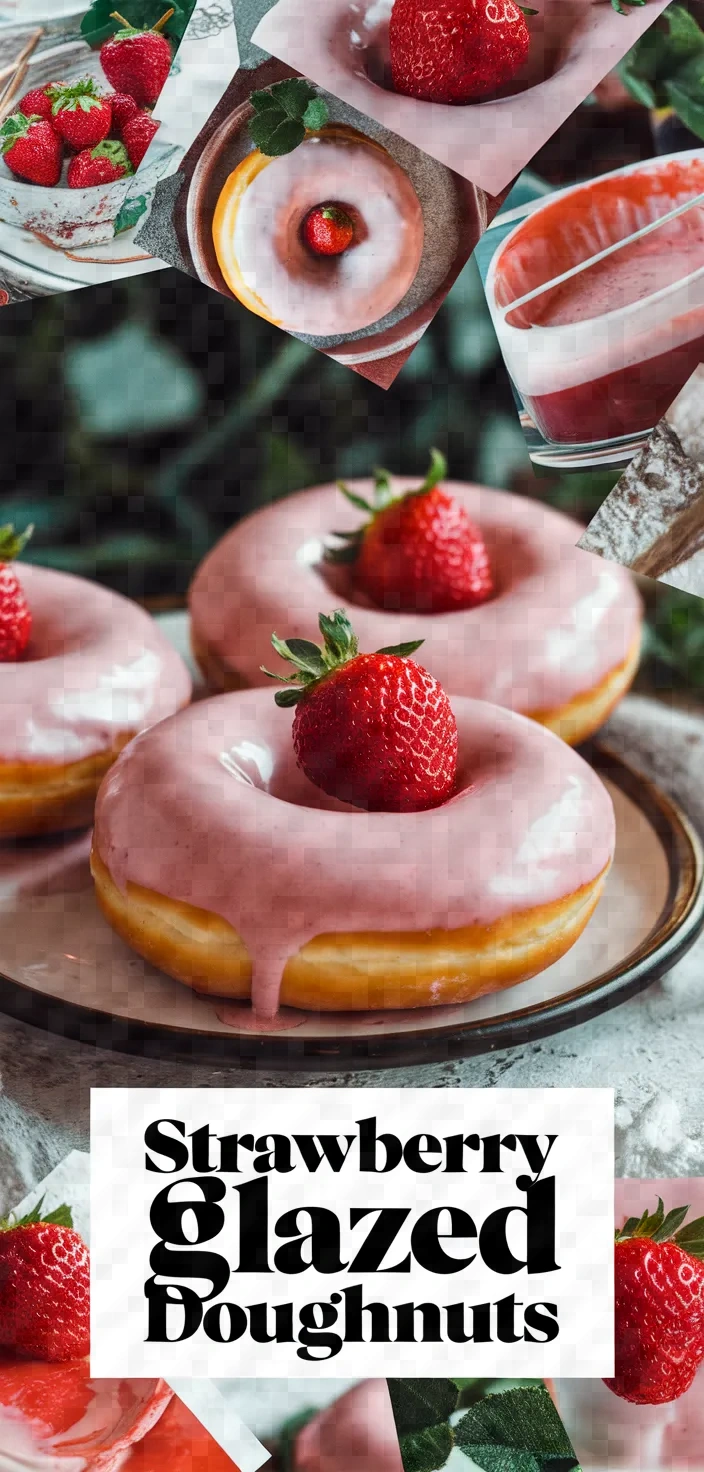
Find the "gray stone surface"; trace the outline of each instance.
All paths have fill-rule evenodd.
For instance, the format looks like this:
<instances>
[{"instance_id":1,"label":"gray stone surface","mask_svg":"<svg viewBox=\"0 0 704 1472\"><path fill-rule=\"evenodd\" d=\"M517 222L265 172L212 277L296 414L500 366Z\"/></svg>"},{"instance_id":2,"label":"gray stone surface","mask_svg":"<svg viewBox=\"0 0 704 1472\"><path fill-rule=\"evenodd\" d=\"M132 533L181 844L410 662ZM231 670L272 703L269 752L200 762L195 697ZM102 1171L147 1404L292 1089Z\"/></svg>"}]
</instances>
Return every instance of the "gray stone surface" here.
<instances>
[{"instance_id":1,"label":"gray stone surface","mask_svg":"<svg viewBox=\"0 0 704 1472\"><path fill-rule=\"evenodd\" d=\"M0 1214L47 1174L71 1148L87 1148L90 1086L237 1086L244 1087L414 1085L454 1088L468 1087L609 1086L616 1090L618 1174L647 1177L704 1175L704 936L670 973L638 997L585 1024L534 1044L462 1061L420 1067L322 1075L290 1074L139 1060L68 1042L0 1017ZM604 732L610 744L678 800L704 835L704 715L679 712L646 697L631 697L624 702Z\"/></svg>"}]
</instances>

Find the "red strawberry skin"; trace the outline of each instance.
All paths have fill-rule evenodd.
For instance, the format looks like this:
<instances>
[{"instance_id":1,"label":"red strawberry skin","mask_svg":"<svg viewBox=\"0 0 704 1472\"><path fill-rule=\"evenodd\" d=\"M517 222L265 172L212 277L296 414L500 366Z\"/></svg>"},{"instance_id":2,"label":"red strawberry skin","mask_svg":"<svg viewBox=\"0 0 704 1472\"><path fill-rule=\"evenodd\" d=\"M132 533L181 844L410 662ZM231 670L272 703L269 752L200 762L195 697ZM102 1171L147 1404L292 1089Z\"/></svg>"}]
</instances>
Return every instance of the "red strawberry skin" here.
<instances>
[{"instance_id":1,"label":"red strawberry skin","mask_svg":"<svg viewBox=\"0 0 704 1472\"><path fill-rule=\"evenodd\" d=\"M95 147L107 137L112 125L112 106L108 98L86 97L84 101L86 106L67 104L54 109L53 123L56 130L67 145L76 152Z\"/></svg>"},{"instance_id":2,"label":"red strawberry skin","mask_svg":"<svg viewBox=\"0 0 704 1472\"><path fill-rule=\"evenodd\" d=\"M172 60L171 48L166 37L155 31L135 31L130 33L122 32L103 44L100 53L100 59L103 70L112 87L118 92L130 95L140 107L151 106L155 104L168 77Z\"/></svg>"},{"instance_id":3,"label":"red strawberry skin","mask_svg":"<svg viewBox=\"0 0 704 1472\"><path fill-rule=\"evenodd\" d=\"M635 1237L617 1243L615 1250L615 1286L616 1374L606 1384L619 1397L636 1404L663 1404L677 1399L689 1388L704 1357L704 1264L673 1242L656 1243L645 1237Z\"/></svg>"},{"instance_id":4,"label":"red strawberry skin","mask_svg":"<svg viewBox=\"0 0 704 1472\"><path fill-rule=\"evenodd\" d=\"M113 93L109 98L112 108L113 129L122 135L125 125L140 112L138 106L132 97L125 93Z\"/></svg>"},{"instance_id":5,"label":"red strawberry skin","mask_svg":"<svg viewBox=\"0 0 704 1472\"><path fill-rule=\"evenodd\" d=\"M476 606L491 597L494 590L488 554L483 538L461 505L441 486L422 494L405 496L377 514L364 534L354 572L355 582L377 606L388 609L439 613Z\"/></svg>"},{"instance_id":6,"label":"red strawberry skin","mask_svg":"<svg viewBox=\"0 0 704 1472\"><path fill-rule=\"evenodd\" d=\"M89 1251L78 1233L67 1227L41 1222L0 1231L0 1344L24 1356L54 1363L83 1358L89 1351Z\"/></svg>"},{"instance_id":7,"label":"red strawberry skin","mask_svg":"<svg viewBox=\"0 0 704 1472\"><path fill-rule=\"evenodd\" d=\"M17 575L11 563L0 563L0 662L14 662L21 658L28 644L32 626L32 615Z\"/></svg>"},{"instance_id":8,"label":"red strawberry skin","mask_svg":"<svg viewBox=\"0 0 704 1472\"><path fill-rule=\"evenodd\" d=\"M512 80L523 65L529 50L530 36L524 15L514 0L394 0L389 25L389 37L392 79L394 91L422 100L448 104L462 104L492 93Z\"/></svg>"},{"instance_id":9,"label":"red strawberry skin","mask_svg":"<svg viewBox=\"0 0 704 1472\"><path fill-rule=\"evenodd\" d=\"M48 93L48 87L62 85L57 83L52 83L44 87L32 89L21 98L19 105L19 110L28 117L33 116L38 116L47 121L51 120L52 112L52 100Z\"/></svg>"},{"instance_id":10,"label":"red strawberry skin","mask_svg":"<svg viewBox=\"0 0 704 1472\"><path fill-rule=\"evenodd\" d=\"M342 254L352 244L355 233L354 223L350 216L338 206L326 204L318 206L309 212L304 221L303 228L303 237L307 245L315 254L334 257Z\"/></svg>"},{"instance_id":11,"label":"red strawberry skin","mask_svg":"<svg viewBox=\"0 0 704 1472\"><path fill-rule=\"evenodd\" d=\"M0 129L0 143L4 160L13 173L28 182L49 187L55 187L60 180L63 156L61 141L51 123L40 118L36 120L21 113L3 123L3 129L22 118L24 129L12 142Z\"/></svg>"},{"instance_id":12,"label":"red strawberry skin","mask_svg":"<svg viewBox=\"0 0 704 1472\"><path fill-rule=\"evenodd\" d=\"M122 138L132 166L136 171L143 159L152 140L161 125L146 112L137 112L134 116L127 121L122 131Z\"/></svg>"},{"instance_id":13,"label":"red strawberry skin","mask_svg":"<svg viewBox=\"0 0 704 1472\"><path fill-rule=\"evenodd\" d=\"M124 145L112 140L106 140L94 149L83 150L70 160L67 173L67 183L69 188L78 189L113 183L131 173L132 168Z\"/></svg>"},{"instance_id":14,"label":"red strawberry skin","mask_svg":"<svg viewBox=\"0 0 704 1472\"><path fill-rule=\"evenodd\" d=\"M292 733L297 760L308 778L325 792L355 806L372 811L419 811L438 806L452 794L456 776L458 740L455 718L444 690L428 672L411 660L394 655L360 653L305 692L296 707Z\"/></svg>"}]
</instances>

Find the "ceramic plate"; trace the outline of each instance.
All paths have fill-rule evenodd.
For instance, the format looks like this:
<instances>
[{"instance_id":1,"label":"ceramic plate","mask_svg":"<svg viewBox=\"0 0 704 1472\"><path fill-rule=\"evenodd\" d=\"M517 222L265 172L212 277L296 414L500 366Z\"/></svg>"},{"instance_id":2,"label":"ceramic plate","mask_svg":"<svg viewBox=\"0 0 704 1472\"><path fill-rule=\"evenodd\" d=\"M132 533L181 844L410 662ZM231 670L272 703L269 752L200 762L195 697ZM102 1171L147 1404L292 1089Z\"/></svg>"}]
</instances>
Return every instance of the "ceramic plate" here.
<instances>
[{"instance_id":1,"label":"ceramic plate","mask_svg":"<svg viewBox=\"0 0 704 1472\"><path fill-rule=\"evenodd\" d=\"M251 1034L219 1020L217 1000L201 998L146 963L115 936L96 908L88 868L89 834L74 834L61 839L27 841L0 848L0 911L11 923L0 924L0 1009L48 1030L122 1051L284 1067L361 1068L446 1059L522 1044L584 1021L632 996L669 969L694 941L704 922L704 857L696 834L676 804L598 743L584 752L606 783L614 802L617 825L616 855L601 902L577 944L559 962L523 984L461 1006L389 1013L303 1015L299 1027L270 1034ZM185 615L162 618L163 628L183 653L187 641Z\"/></svg>"}]
</instances>

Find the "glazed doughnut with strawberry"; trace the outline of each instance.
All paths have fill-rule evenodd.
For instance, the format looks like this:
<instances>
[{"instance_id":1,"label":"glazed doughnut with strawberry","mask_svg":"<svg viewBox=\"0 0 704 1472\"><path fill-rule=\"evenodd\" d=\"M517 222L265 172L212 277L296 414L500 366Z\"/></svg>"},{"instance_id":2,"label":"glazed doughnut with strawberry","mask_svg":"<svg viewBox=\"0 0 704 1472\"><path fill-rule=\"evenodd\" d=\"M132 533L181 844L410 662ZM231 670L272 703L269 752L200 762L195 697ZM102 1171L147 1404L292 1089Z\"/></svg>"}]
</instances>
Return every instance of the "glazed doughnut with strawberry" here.
<instances>
[{"instance_id":1,"label":"glazed doughnut with strawberry","mask_svg":"<svg viewBox=\"0 0 704 1472\"><path fill-rule=\"evenodd\" d=\"M577 939L598 902L614 851L614 814L606 788L585 761L548 731L507 710L463 697L449 698L433 676L412 658L419 641L363 654L344 612L320 617L321 642L273 636L274 649L291 668L273 673L282 688L231 693L203 701L138 737L121 756L98 793L91 863L99 906L117 933L142 956L196 991L253 1002L245 1026L273 1027L280 1005L317 1011L356 1011L460 1003L519 982L559 959Z\"/></svg>"},{"instance_id":2,"label":"glazed doughnut with strawberry","mask_svg":"<svg viewBox=\"0 0 704 1472\"><path fill-rule=\"evenodd\" d=\"M0 839L61 831L90 824L99 783L121 749L136 733L187 704L192 687L186 667L149 615L131 601L81 578L28 564L16 570L15 562L27 538L0 527Z\"/></svg>"},{"instance_id":3,"label":"glazed doughnut with strawberry","mask_svg":"<svg viewBox=\"0 0 704 1472\"><path fill-rule=\"evenodd\" d=\"M598 728L632 682L640 653L641 606L631 574L615 563L606 563L575 547L581 530L571 519L537 501L480 486L445 481L445 460L435 451L423 483L378 472L374 483L356 482L345 488L328 484L295 494L243 520L224 536L197 570L189 595L193 651L213 691L261 685L272 628L287 626L295 637L313 637L319 606L327 593L347 608L364 648L372 648L424 637L424 662L450 695L487 700L531 717L576 745Z\"/></svg>"}]
</instances>

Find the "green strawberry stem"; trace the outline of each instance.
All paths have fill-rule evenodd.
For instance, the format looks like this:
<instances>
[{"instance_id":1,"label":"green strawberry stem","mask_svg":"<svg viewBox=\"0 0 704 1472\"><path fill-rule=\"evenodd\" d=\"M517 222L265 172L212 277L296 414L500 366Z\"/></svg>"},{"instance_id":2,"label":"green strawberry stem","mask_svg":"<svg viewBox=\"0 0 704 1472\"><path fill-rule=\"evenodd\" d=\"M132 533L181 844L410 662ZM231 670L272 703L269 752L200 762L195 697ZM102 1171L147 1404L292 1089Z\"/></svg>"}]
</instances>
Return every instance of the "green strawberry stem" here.
<instances>
[{"instance_id":1,"label":"green strawberry stem","mask_svg":"<svg viewBox=\"0 0 704 1472\"><path fill-rule=\"evenodd\" d=\"M12 524L0 525L0 563L8 563L17 559L21 554L33 534L34 528L31 524L27 526L23 533L16 533Z\"/></svg>"},{"instance_id":2,"label":"green strawberry stem","mask_svg":"<svg viewBox=\"0 0 704 1472\"><path fill-rule=\"evenodd\" d=\"M48 1213L42 1214L44 1199L43 1196L35 1207L24 1217L18 1219L12 1212L8 1218L0 1219L0 1232L6 1232L25 1227L40 1224L64 1226L62 1227L73 1228L73 1219L70 1207L64 1204Z\"/></svg>"},{"instance_id":3,"label":"green strawberry stem","mask_svg":"<svg viewBox=\"0 0 704 1472\"><path fill-rule=\"evenodd\" d=\"M50 86L47 90L47 94L52 102L52 115L56 116L59 112L66 110L71 111L81 110L87 112L93 108L102 106L105 99L99 95L94 78L85 78L69 85L58 85Z\"/></svg>"},{"instance_id":4,"label":"green strawberry stem","mask_svg":"<svg viewBox=\"0 0 704 1472\"><path fill-rule=\"evenodd\" d=\"M629 10L624 6L641 6L645 4L647 0L611 0L612 8L619 14L625 16L629 15Z\"/></svg>"},{"instance_id":5,"label":"green strawberry stem","mask_svg":"<svg viewBox=\"0 0 704 1472\"><path fill-rule=\"evenodd\" d=\"M274 698L277 705L284 707L294 706L311 687L317 684L334 670L338 669L355 658L359 652L358 640L344 611L339 609L329 615L319 614L319 628L323 638L322 647L306 640L295 638L285 641L272 634L271 640L273 648L285 660L294 666L295 673L285 676L274 673L262 666L262 673L285 685L295 684L302 688L277 691ZM416 651L424 641L422 639L376 650L375 653L407 657Z\"/></svg>"},{"instance_id":6,"label":"green strawberry stem","mask_svg":"<svg viewBox=\"0 0 704 1472\"><path fill-rule=\"evenodd\" d=\"M365 513L368 519L355 531L330 533L344 544L340 547L325 548L324 560L332 564L350 564L357 560L366 533L377 515L386 509L395 501L426 494L436 487L447 475L447 461L438 449L432 448L430 452L430 465L422 484L414 490L398 494L394 492L389 472L380 468L374 471L374 488L371 501L349 490L343 481L337 481L338 487L347 500L357 509Z\"/></svg>"},{"instance_id":7,"label":"green strawberry stem","mask_svg":"<svg viewBox=\"0 0 704 1472\"><path fill-rule=\"evenodd\" d=\"M117 12L110 12L110 19L117 20L122 28L129 34L159 32L163 29L175 12L172 6L160 19L152 28L145 27L143 32L140 32L138 27L133 27L130 22Z\"/></svg>"},{"instance_id":8,"label":"green strawberry stem","mask_svg":"<svg viewBox=\"0 0 704 1472\"><path fill-rule=\"evenodd\" d=\"M670 1241L692 1256L704 1260L704 1217L698 1218L683 1226L689 1209L688 1205L674 1208L666 1214L662 1199L658 1197L658 1204L655 1213L649 1213L646 1209L640 1218L630 1217L615 1234L616 1244L635 1238L647 1238L656 1243Z\"/></svg>"}]
</instances>

